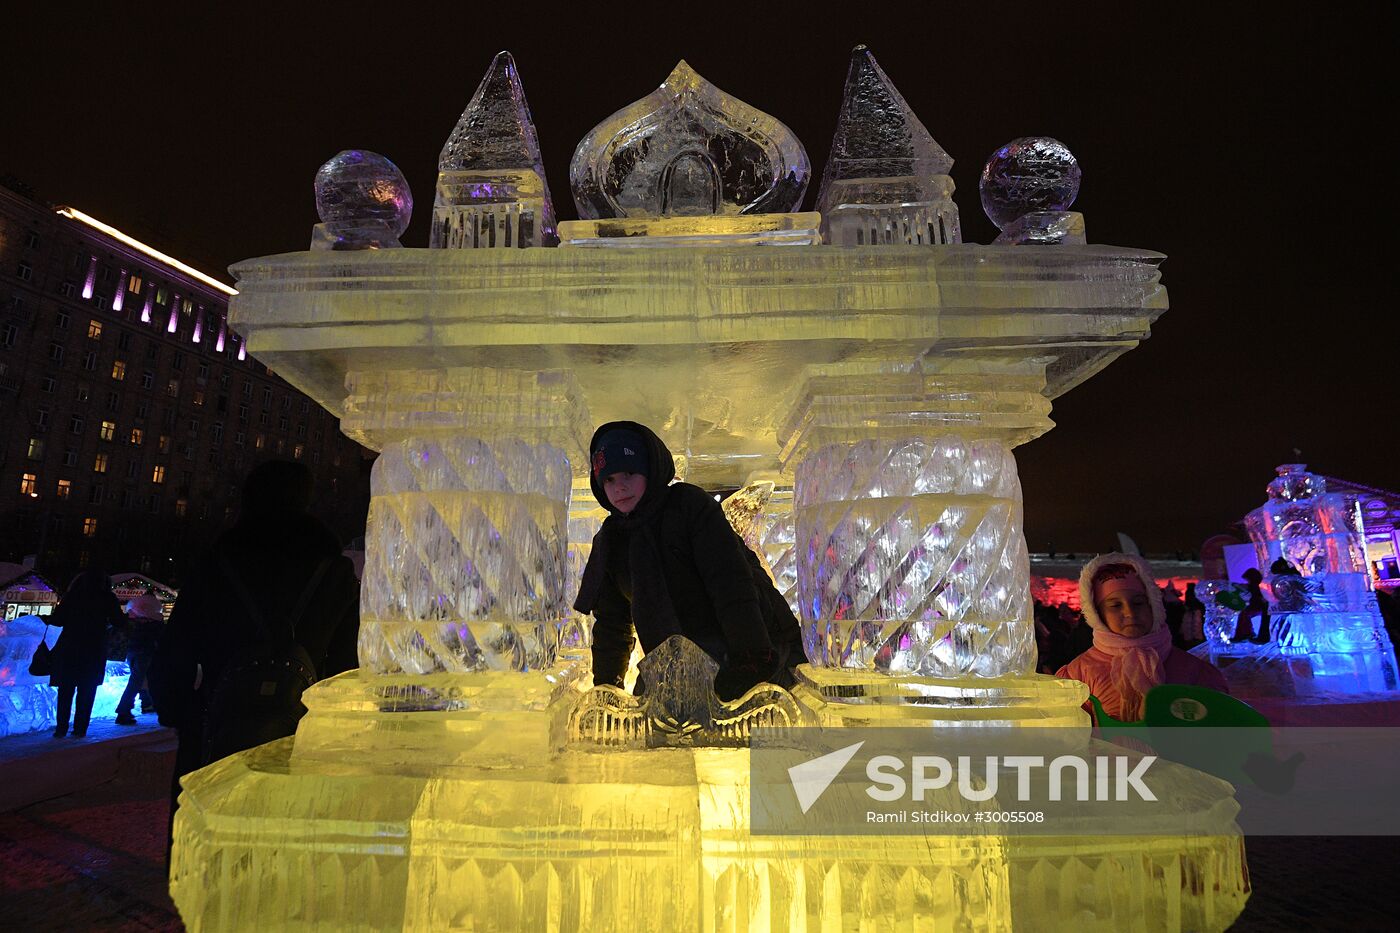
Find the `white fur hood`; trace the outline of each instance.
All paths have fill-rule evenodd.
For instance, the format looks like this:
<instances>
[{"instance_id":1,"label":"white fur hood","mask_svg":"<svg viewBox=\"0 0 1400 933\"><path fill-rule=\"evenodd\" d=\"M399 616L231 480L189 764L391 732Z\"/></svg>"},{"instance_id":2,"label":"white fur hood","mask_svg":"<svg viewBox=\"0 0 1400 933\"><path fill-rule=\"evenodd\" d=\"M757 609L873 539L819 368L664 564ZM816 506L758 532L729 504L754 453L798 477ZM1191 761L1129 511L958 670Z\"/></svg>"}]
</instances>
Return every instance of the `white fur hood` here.
<instances>
[{"instance_id":1,"label":"white fur hood","mask_svg":"<svg viewBox=\"0 0 1400 933\"><path fill-rule=\"evenodd\" d=\"M1108 631L1106 624L1101 619L1093 602L1092 579L1100 568L1113 564L1125 564L1133 567L1144 585L1153 617L1153 632L1166 625L1166 614L1163 596L1155 581L1151 566L1141 556L1129 555L1115 552L1098 556L1089 561L1081 571L1079 586L1082 611L1087 622L1094 630Z\"/></svg>"}]
</instances>

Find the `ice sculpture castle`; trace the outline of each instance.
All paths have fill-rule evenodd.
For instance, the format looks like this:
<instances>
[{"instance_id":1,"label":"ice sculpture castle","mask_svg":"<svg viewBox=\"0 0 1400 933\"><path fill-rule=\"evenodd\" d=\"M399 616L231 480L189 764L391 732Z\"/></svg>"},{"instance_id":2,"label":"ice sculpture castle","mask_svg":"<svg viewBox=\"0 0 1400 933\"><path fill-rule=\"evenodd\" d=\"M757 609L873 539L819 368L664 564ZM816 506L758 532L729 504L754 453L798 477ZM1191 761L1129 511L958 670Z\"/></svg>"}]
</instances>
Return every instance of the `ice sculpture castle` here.
<instances>
[{"instance_id":1,"label":"ice sculpture castle","mask_svg":"<svg viewBox=\"0 0 1400 933\"><path fill-rule=\"evenodd\" d=\"M1396 657L1378 608L1366 562L1364 526L1359 502L1354 495L1327 491L1325 479L1307 471L1304 464L1283 464L1267 487L1268 501L1244 517L1260 571L1277 567L1288 572L1267 572L1261 586L1269 604L1271 624L1267 639L1237 640L1238 601L1227 598L1238 586L1230 581L1203 581L1197 588L1207 607L1206 644L1197 650L1213 662L1240 692L1315 696L1384 693L1397 689Z\"/></svg>"},{"instance_id":2,"label":"ice sculpture castle","mask_svg":"<svg viewBox=\"0 0 1400 933\"><path fill-rule=\"evenodd\" d=\"M315 685L296 735L223 760L186 777L176 833L171 893L191 929L295 924L410 929L759 930L951 925L998 931L1069 917L1083 929L1116 929L1150 918L1166 929L1224 929L1241 910L1249 889L1229 786L1187 772L1179 797L1198 819L1195 831L1114 841L1046 836L760 836L749 831L751 727L916 726L932 737L952 730L1057 725L1069 741L1089 742L1083 684L1036 675L1016 446L1050 429L1050 402L1135 346L1166 307L1157 252L1086 244L1073 201L1079 170L1064 146L1044 138L1020 139L993 152L981 192L1003 234L993 246L963 244L947 157L866 49L856 48L816 211L800 210L812 172L804 146L781 121L713 86L682 61L654 92L604 119L576 147L569 173L579 220L557 222L524 89L509 54L498 55L442 152L430 250L399 247L413 200L400 171L385 157L349 150L318 174L315 249L241 262L231 316L257 357L336 413L348 434L376 449L361 605L360 669ZM791 692L764 684L733 703L720 703L684 654L643 660L665 668L665 687L640 698L590 683L584 634L568 606L581 540L598 511L586 492L586 441L592 425L623 417L654 426L696 484L747 490L730 509L798 606L810 663Z\"/></svg>"}]
</instances>

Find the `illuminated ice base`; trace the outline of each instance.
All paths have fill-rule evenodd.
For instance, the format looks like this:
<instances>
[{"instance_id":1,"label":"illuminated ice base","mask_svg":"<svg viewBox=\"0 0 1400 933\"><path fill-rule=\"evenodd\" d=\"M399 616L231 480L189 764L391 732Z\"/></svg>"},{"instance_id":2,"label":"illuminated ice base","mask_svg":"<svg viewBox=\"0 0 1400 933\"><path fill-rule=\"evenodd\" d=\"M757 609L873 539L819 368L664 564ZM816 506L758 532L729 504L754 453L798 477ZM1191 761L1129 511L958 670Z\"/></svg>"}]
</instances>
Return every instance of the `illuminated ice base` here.
<instances>
[{"instance_id":1,"label":"illuminated ice base","mask_svg":"<svg viewBox=\"0 0 1400 933\"><path fill-rule=\"evenodd\" d=\"M355 671L316 686L299 735L228 758L186 777L176 828L171 894L190 930L254 929L735 930L954 929L1223 930L1238 916L1250 891L1241 837L1229 834L1198 836L959 837L940 834L887 836L751 836L748 829L750 771L748 749L597 750L559 745L550 732L577 695L578 682L549 675L515 675L523 696L507 711L507 678L490 678L483 707L473 709L471 675L436 675L422 686L426 693L456 697L453 709L383 712L407 693ZM1082 699L1082 685L1045 678L1008 678L979 698L979 684L904 683L890 692L844 681L849 672L809 672L799 693L837 721L844 707L865 707L893 726L927 720L928 710L952 709L957 686L964 687L963 716L989 698L1005 717L1045 722L1031 711L1031 694L1051 694L1051 708ZM1176 791L1210 814L1234 813L1228 784L1187 771Z\"/></svg>"},{"instance_id":2,"label":"illuminated ice base","mask_svg":"<svg viewBox=\"0 0 1400 933\"><path fill-rule=\"evenodd\" d=\"M20 681L0 685L0 737L54 728L56 721L56 688L49 686L46 678L35 678L25 673L13 679ZM96 693L91 717L93 721L114 717L117 705L129 679L129 668L127 663L108 661L105 678Z\"/></svg>"}]
</instances>

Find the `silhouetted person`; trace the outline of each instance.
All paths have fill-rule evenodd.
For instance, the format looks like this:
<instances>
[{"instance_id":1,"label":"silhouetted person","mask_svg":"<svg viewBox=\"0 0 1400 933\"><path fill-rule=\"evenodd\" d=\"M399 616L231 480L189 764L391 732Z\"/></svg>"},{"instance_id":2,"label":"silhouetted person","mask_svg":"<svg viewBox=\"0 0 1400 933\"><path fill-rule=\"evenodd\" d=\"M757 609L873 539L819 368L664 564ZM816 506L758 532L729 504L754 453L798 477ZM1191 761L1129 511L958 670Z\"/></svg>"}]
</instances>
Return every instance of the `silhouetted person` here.
<instances>
[{"instance_id":1,"label":"silhouetted person","mask_svg":"<svg viewBox=\"0 0 1400 933\"><path fill-rule=\"evenodd\" d=\"M121 627L125 621L118 602L111 590L109 575L97 568L89 568L75 577L49 620L50 624L62 628L62 632L54 648L50 684L58 689L55 738L67 735L71 715L73 737L86 736L97 688L105 677L108 629L114 626Z\"/></svg>"},{"instance_id":2,"label":"silhouetted person","mask_svg":"<svg viewBox=\"0 0 1400 933\"><path fill-rule=\"evenodd\" d=\"M1270 639L1269 630L1270 626L1269 605L1261 590L1263 576L1257 568L1250 567L1244 572L1243 577L1249 596L1248 604L1239 614L1234 635L1232 641L1236 643L1248 641L1258 644L1267 643ZM1257 631L1250 621L1255 618L1260 619Z\"/></svg>"},{"instance_id":3,"label":"silhouetted person","mask_svg":"<svg viewBox=\"0 0 1400 933\"><path fill-rule=\"evenodd\" d=\"M158 646L150 678L162 724L178 729L179 741L172 787L172 827L181 776L226 754L292 733L302 708L297 698L295 715L269 721L231 722L219 712L239 708L240 696L229 696L239 686L229 682L245 668L240 659L251 658L265 646L289 646L303 652L313 667L313 681L356 667L359 583L333 532L307 512L313 493L313 476L302 463L272 460L255 468L245 480L239 518L232 528L223 533L184 581Z\"/></svg>"},{"instance_id":4,"label":"silhouetted person","mask_svg":"<svg viewBox=\"0 0 1400 933\"><path fill-rule=\"evenodd\" d=\"M116 723L123 725L134 725L138 722L133 714L134 703L139 693L142 714L151 714L157 710L147 683L149 671L164 621L161 603L155 596L148 594L132 600L129 607L129 633L126 659L130 669L128 683L116 707Z\"/></svg>"},{"instance_id":5,"label":"silhouetted person","mask_svg":"<svg viewBox=\"0 0 1400 933\"><path fill-rule=\"evenodd\" d=\"M1183 601L1185 608L1182 625L1182 639L1186 648L1190 648L1204 641L1204 625L1205 605L1199 598L1196 591L1196 583L1192 582L1187 585Z\"/></svg>"}]
</instances>

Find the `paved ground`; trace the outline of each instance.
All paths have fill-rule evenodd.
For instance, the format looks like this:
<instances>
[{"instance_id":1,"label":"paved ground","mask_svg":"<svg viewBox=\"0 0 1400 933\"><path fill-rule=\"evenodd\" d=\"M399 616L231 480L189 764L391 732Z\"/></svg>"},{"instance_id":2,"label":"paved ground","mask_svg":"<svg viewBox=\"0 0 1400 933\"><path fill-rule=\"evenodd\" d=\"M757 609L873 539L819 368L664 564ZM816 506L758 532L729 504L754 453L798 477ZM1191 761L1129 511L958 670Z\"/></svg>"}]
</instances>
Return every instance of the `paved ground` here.
<instances>
[{"instance_id":1,"label":"paved ground","mask_svg":"<svg viewBox=\"0 0 1400 933\"><path fill-rule=\"evenodd\" d=\"M184 929L166 892L164 856L168 780L173 761L173 736L147 725L137 732L95 726L87 742L106 735L109 741L86 752L87 767L96 769L100 782L0 814L0 929L84 931L176 931ZM1400 858L1400 840L1388 837L1314 838L1260 837L1246 843L1254 893L1235 931L1392 931L1400 928L1394 904ZM9 738L0 743L0 782L18 766L56 778L53 755L61 753L71 762L77 745L39 736L25 739L29 752L23 756ZM105 777L98 753L115 750L115 776Z\"/></svg>"},{"instance_id":2,"label":"paved ground","mask_svg":"<svg viewBox=\"0 0 1400 933\"><path fill-rule=\"evenodd\" d=\"M174 754L173 734L149 725L136 730L94 724L86 741L39 736L5 739L0 757L0 780L13 789L16 768L25 768L33 778L50 780L60 794L0 815L0 928L37 931L176 931L184 929L165 889L165 851L168 789ZM74 790L69 789L84 769L101 782ZM12 742L30 744L30 757L17 757Z\"/></svg>"}]
</instances>

